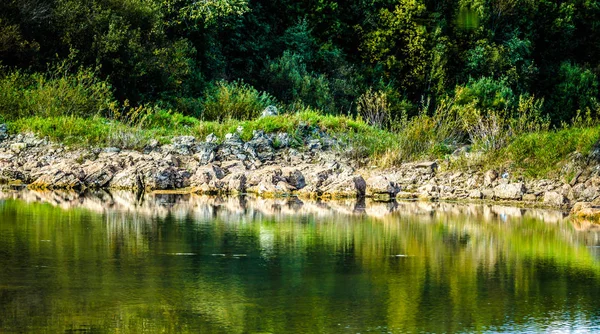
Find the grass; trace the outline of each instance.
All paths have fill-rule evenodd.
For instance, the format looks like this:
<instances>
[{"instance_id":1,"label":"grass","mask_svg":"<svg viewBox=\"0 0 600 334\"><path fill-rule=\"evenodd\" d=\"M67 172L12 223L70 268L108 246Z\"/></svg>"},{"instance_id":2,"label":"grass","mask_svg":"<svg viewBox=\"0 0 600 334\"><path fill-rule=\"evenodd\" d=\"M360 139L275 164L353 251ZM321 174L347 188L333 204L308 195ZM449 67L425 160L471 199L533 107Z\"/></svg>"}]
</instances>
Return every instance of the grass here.
<instances>
[{"instance_id":1,"label":"grass","mask_svg":"<svg viewBox=\"0 0 600 334\"><path fill-rule=\"evenodd\" d=\"M552 131L545 131L523 134L514 138L512 142L505 147L494 154L490 154L488 160L493 161L495 165L499 166L504 165L523 174L527 177L537 178L551 176L559 171L562 164L566 162L571 154L577 152L585 156L589 155L600 139L600 126L591 126L586 128L577 127L573 127Z\"/></svg>"},{"instance_id":2,"label":"grass","mask_svg":"<svg viewBox=\"0 0 600 334\"><path fill-rule=\"evenodd\" d=\"M131 149L141 149L154 139L167 144L175 136L192 135L201 140L213 133L222 140L227 133L232 133L241 128L241 138L246 141L251 139L255 130L261 130L267 133L288 133L297 137L303 129L319 129L360 148L360 153L366 157L383 153L392 143L395 135L387 131L374 128L359 120L346 117L321 115L312 110L298 113L267 117L243 121L231 119L220 122L212 121L201 121L174 113L171 120L160 114L157 119L144 119L144 125L130 125L125 122L99 117L85 118L76 116L32 117L21 118L7 122L11 133L30 132L73 147L106 146L114 146Z\"/></svg>"},{"instance_id":3,"label":"grass","mask_svg":"<svg viewBox=\"0 0 600 334\"><path fill-rule=\"evenodd\" d=\"M191 135L201 140L212 133L222 140L226 134L239 131L243 140L249 141L256 129L269 133L289 133L296 146L302 146L301 140L319 137L319 129L344 143L346 156L382 168L396 166L403 162L428 159L447 159L454 150L466 144L471 144L476 158L455 159L450 168L469 167L507 169L527 177L544 177L556 175L572 153L589 154L600 139L600 123L590 116L590 111L585 115L578 113L571 125L564 125L558 130L549 130L549 122L541 113L541 102L531 97L520 97L518 108L511 113L477 109L475 104L459 105L451 98L440 100L433 114L423 111L410 119L404 114L397 119L386 116L386 126L373 120L390 108L383 95L361 101L361 110L369 109L366 119L335 115L327 115L300 102L277 107L285 112L279 116L258 117L262 109L278 102L269 95L241 82L221 83L208 90L201 100L204 110L195 118L152 105L130 106L128 100L122 103L115 101L110 85L96 77L94 71L83 68L72 74L65 74L63 63L47 74L12 72L0 67L0 120L8 123L11 133L30 132L73 147L116 147L139 150L155 140L162 144L168 143L176 136Z\"/></svg>"},{"instance_id":4,"label":"grass","mask_svg":"<svg viewBox=\"0 0 600 334\"><path fill-rule=\"evenodd\" d=\"M169 143L174 136L193 135L201 141L212 132L223 141L225 134L235 132L241 129L242 140L251 140L254 130L261 130L267 133L287 133L298 139L305 138L311 134L301 133L304 129L314 130L319 129L347 144L348 156L357 159L368 159L370 164L382 167L391 167L402 162L426 159L443 159L452 151L425 127L415 131L414 127L395 132L373 127L361 120L342 116L322 115L314 111L304 111L298 113L247 120L202 121L177 114L166 115L158 113L151 119L145 119L144 125L131 125L125 122L99 117L85 118L76 116L34 117L21 118L7 123L12 133L31 132L72 147L113 146L129 149L142 149L154 139L163 144ZM585 156L589 154L600 139L600 126L588 126L586 127L569 127L558 130L544 130L515 136L508 145L500 149L485 152L483 158L483 168L510 169L515 173L534 178L554 176L571 153L578 152ZM422 119L418 124L423 127Z\"/></svg>"}]
</instances>

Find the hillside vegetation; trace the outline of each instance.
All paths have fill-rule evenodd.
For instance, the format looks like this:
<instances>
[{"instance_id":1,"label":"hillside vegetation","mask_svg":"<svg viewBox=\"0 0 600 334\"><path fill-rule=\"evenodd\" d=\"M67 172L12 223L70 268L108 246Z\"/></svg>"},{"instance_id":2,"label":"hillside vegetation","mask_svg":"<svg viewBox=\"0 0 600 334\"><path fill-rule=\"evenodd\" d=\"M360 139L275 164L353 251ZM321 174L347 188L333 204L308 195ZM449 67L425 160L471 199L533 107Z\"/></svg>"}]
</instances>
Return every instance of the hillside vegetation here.
<instances>
[{"instance_id":1,"label":"hillside vegetation","mask_svg":"<svg viewBox=\"0 0 600 334\"><path fill-rule=\"evenodd\" d=\"M253 129L294 133L300 124L317 126L346 141L356 159L370 159L372 165L389 166L416 159L446 159L457 166L476 165L515 169L534 177L550 175L571 152L590 153L600 137L599 117L600 31L600 1L500 0L350 0L346 1L236 0L191 1L187 0L8 0L0 3L0 121L8 123L12 131L31 131L71 145L105 145L140 148L154 139L164 142L177 135L205 136L211 132L221 136L242 126L245 137L250 137ZM273 104L283 115L260 118L262 110ZM455 159L458 148L471 160Z\"/></svg>"}]
</instances>

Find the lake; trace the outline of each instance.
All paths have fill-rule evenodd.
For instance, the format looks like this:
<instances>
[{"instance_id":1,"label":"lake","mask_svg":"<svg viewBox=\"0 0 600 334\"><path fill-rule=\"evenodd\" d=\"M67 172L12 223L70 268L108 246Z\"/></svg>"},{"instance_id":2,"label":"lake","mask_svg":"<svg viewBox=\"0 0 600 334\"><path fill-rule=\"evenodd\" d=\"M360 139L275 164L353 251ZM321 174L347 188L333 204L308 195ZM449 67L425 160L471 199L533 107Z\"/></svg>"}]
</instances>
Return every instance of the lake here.
<instances>
[{"instance_id":1,"label":"lake","mask_svg":"<svg viewBox=\"0 0 600 334\"><path fill-rule=\"evenodd\" d=\"M0 192L0 332L63 332L108 333L116 332L273 333L539 332L557 331L600 332L600 229L594 224L570 221L562 212L487 205L413 202L395 203L360 201L311 202L294 199L217 198L183 195L144 195L98 192L84 196L65 192L4 191Z\"/></svg>"}]
</instances>

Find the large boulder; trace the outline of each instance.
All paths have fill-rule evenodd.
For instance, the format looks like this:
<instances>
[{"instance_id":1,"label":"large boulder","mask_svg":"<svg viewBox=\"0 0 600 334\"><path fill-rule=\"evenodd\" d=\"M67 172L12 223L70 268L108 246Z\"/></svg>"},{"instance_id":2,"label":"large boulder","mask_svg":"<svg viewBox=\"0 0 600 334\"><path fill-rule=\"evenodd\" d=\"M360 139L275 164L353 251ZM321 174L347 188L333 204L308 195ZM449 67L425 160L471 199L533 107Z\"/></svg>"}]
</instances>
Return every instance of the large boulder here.
<instances>
[{"instance_id":1,"label":"large boulder","mask_svg":"<svg viewBox=\"0 0 600 334\"><path fill-rule=\"evenodd\" d=\"M494 188L494 197L498 199L505 200L521 200L526 191L526 189L523 183L510 183L506 184L500 184Z\"/></svg>"},{"instance_id":2,"label":"large boulder","mask_svg":"<svg viewBox=\"0 0 600 334\"><path fill-rule=\"evenodd\" d=\"M276 106L270 105L263 110L261 114L261 117L276 116L279 114L278 108Z\"/></svg>"},{"instance_id":3,"label":"large boulder","mask_svg":"<svg viewBox=\"0 0 600 334\"><path fill-rule=\"evenodd\" d=\"M496 181L499 175L499 174L497 171L493 170L488 170L484 175L484 186L488 187L492 185L494 181Z\"/></svg>"},{"instance_id":4,"label":"large boulder","mask_svg":"<svg viewBox=\"0 0 600 334\"><path fill-rule=\"evenodd\" d=\"M401 189L399 185L392 181L388 180L388 178L384 176L373 176L368 178L366 182L366 195L372 197L384 197L393 198L399 193Z\"/></svg>"},{"instance_id":5,"label":"large boulder","mask_svg":"<svg viewBox=\"0 0 600 334\"><path fill-rule=\"evenodd\" d=\"M259 131L255 130L253 133L253 138L243 146L244 151L253 159L263 162L273 159L274 155L273 141L269 137L265 135L263 131Z\"/></svg>"},{"instance_id":6,"label":"large boulder","mask_svg":"<svg viewBox=\"0 0 600 334\"><path fill-rule=\"evenodd\" d=\"M172 140L172 145L175 152L181 155L189 155L193 153L193 150L196 143L196 141L195 137L191 136L177 136L179 137L174 137Z\"/></svg>"},{"instance_id":7,"label":"large boulder","mask_svg":"<svg viewBox=\"0 0 600 334\"><path fill-rule=\"evenodd\" d=\"M286 182L297 190L300 189L304 188L306 185L306 181L304 176L302 172L296 169L291 171L290 171L286 177L285 178Z\"/></svg>"},{"instance_id":8,"label":"large boulder","mask_svg":"<svg viewBox=\"0 0 600 334\"><path fill-rule=\"evenodd\" d=\"M563 195L559 193L554 191L549 191L551 192L546 192L544 195L543 202L544 204L553 206L558 207L564 206L564 205L568 204L568 199L563 196Z\"/></svg>"},{"instance_id":9,"label":"large boulder","mask_svg":"<svg viewBox=\"0 0 600 334\"><path fill-rule=\"evenodd\" d=\"M144 183L144 179L142 175L138 171L136 167L129 167L115 174L107 186L112 189L141 191L145 188Z\"/></svg>"},{"instance_id":10,"label":"large boulder","mask_svg":"<svg viewBox=\"0 0 600 334\"><path fill-rule=\"evenodd\" d=\"M14 168L10 167L6 167L4 168L0 168L0 184L12 183L14 182L27 183L31 180L29 180L29 176L22 172Z\"/></svg>"},{"instance_id":11,"label":"large boulder","mask_svg":"<svg viewBox=\"0 0 600 334\"><path fill-rule=\"evenodd\" d=\"M82 180L84 178L84 174L81 168L74 164L68 163L62 163L43 171L37 175L35 181L29 185L31 189L61 189L82 190L85 186Z\"/></svg>"},{"instance_id":12,"label":"large boulder","mask_svg":"<svg viewBox=\"0 0 600 334\"><path fill-rule=\"evenodd\" d=\"M327 180L328 182L323 184L320 190L321 196L325 197L340 198L357 198L364 197L366 193L366 182L362 176L358 175L346 175L342 174Z\"/></svg>"},{"instance_id":13,"label":"large boulder","mask_svg":"<svg viewBox=\"0 0 600 334\"><path fill-rule=\"evenodd\" d=\"M100 189L106 187L110 182L113 178L118 169L114 164L93 162L83 167L83 172L84 176L82 181L87 188Z\"/></svg>"}]
</instances>

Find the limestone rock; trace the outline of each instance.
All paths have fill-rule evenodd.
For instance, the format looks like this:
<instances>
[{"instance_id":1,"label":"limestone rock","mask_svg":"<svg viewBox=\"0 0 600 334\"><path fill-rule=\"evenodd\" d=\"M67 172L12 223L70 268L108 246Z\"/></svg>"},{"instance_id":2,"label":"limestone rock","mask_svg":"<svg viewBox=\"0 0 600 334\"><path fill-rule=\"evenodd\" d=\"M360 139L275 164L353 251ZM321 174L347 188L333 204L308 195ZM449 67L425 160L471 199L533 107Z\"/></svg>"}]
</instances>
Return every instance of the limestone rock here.
<instances>
[{"instance_id":1,"label":"limestone rock","mask_svg":"<svg viewBox=\"0 0 600 334\"><path fill-rule=\"evenodd\" d=\"M348 175L350 176L340 175L342 176L335 177L333 181L323 186L321 190L324 197L342 198L351 197L349 198L360 197L364 197L366 192L366 182L362 176L358 175Z\"/></svg>"},{"instance_id":2,"label":"limestone rock","mask_svg":"<svg viewBox=\"0 0 600 334\"><path fill-rule=\"evenodd\" d=\"M543 203L549 205L559 207L568 204L568 200L561 194L557 192L551 191L552 192L547 192L544 194Z\"/></svg>"},{"instance_id":3,"label":"limestone rock","mask_svg":"<svg viewBox=\"0 0 600 334\"><path fill-rule=\"evenodd\" d=\"M484 175L484 186L488 187L492 185L494 181L498 178L499 175L497 171L493 170L488 170Z\"/></svg>"},{"instance_id":4,"label":"limestone rock","mask_svg":"<svg viewBox=\"0 0 600 334\"><path fill-rule=\"evenodd\" d=\"M483 195L481 191L477 190L472 190L469 194L469 198L472 199L476 199L478 200L483 198Z\"/></svg>"},{"instance_id":5,"label":"limestone rock","mask_svg":"<svg viewBox=\"0 0 600 334\"><path fill-rule=\"evenodd\" d=\"M494 188L494 197L503 200L521 200L526 190L523 183L508 183L506 184L500 184Z\"/></svg>"},{"instance_id":6,"label":"limestone rock","mask_svg":"<svg viewBox=\"0 0 600 334\"><path fill-rule=\"evenodd\" d=\"M263 110L261 114L261 117L276 116L280 113L279 112L276 106L270 105Z\"/></svg>"},{"instance_id":7,"label":"limestone rock","mask_svg":"<svg viewBox=\"0 0 600 334\"><path fill-rule=\"evenodd\" d=\"M369 178L366 182L366 195L371 197L384 196L388 196L393 199L398 193L401 190L399 185L394 182L390 181L387 177L383 176L374 176Z\"/></svg>"}]
</instances>

